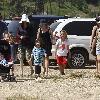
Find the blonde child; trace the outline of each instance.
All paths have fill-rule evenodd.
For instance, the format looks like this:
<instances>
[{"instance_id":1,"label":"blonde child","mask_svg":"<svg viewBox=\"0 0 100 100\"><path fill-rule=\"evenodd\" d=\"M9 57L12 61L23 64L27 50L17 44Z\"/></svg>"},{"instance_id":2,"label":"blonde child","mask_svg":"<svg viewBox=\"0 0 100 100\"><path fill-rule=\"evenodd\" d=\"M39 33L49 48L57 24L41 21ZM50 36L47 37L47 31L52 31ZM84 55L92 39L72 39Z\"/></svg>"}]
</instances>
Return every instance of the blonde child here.
<instances>
[{"instance_id":1,"label":"blonde child","mask_svg":"<svg viewBox=\"0 0 100 100\"><path fill-rule=\"evenodd\" d=\"M59 66L59 68L61 75L65 75L64 70L66 66L67 62L67 57L69 50L69 45L67 36L67 32L64 30L63 29L60 33L60 38L57 40L56 45L56 50L55 55L56 53L55 57L56 55L57 62Z\"/></svg>"}]
</instances>

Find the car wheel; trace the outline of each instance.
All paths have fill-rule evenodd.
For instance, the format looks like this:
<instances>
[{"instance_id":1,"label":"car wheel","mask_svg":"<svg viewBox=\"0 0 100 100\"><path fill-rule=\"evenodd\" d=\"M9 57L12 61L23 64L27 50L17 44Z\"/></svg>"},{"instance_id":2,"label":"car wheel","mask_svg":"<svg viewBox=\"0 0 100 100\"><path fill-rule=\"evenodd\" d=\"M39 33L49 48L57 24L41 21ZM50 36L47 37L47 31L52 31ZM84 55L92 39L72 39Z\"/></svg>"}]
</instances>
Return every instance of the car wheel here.
<instances>
[{"instance_id":1,"label":"car wheel","mask_svg":"<svg viewBox=\"0 0 100 100\"><path fill-rule=\"evenodd\" d=\"M71 57L68 58L68 62L70 67L73 68L81 68L85 67L87 59L86 53L80 50L73 50L75 51L71 51Z\"/></svg>"}]
</instances>

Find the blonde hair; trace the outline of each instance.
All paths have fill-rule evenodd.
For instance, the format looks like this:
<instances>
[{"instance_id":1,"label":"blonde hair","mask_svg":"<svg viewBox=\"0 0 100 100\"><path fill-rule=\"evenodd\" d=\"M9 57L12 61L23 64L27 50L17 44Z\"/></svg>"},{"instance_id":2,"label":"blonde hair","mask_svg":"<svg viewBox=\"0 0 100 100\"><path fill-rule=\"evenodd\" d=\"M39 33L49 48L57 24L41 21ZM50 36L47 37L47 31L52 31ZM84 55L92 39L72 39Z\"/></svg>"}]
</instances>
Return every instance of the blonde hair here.
<instances>
[{"instance_id":1,"label":"blonde hair","mask_svg":"<svg viewBox=\"0 0 100 100\"><path fill-rule=\"evenodd\" d=\"M68 39L67 34L68 33L64 30L62 30L61 29L60 34L63 33L65 35L66 39Z\"/></svg>"}]
</instances>

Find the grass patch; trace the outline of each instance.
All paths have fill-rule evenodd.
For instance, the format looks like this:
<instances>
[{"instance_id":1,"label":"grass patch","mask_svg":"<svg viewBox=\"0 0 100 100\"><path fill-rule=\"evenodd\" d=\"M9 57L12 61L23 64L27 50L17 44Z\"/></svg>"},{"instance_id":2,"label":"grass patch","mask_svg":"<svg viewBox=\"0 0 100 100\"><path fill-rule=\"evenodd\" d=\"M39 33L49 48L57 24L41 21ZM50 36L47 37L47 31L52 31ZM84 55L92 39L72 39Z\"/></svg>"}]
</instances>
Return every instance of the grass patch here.
<instances>
[{"instance_id":1,"label":"grass patch","mask_svg":"<svg viewBox=\"0 0 100 100\"><path fill-rule=\"evenodd\" d=\"M40 100L37 98L28 96L24 96L19 94L20 95L16 95L9 97L7 97L6 100Z\"/></svg>"}]
</instances>

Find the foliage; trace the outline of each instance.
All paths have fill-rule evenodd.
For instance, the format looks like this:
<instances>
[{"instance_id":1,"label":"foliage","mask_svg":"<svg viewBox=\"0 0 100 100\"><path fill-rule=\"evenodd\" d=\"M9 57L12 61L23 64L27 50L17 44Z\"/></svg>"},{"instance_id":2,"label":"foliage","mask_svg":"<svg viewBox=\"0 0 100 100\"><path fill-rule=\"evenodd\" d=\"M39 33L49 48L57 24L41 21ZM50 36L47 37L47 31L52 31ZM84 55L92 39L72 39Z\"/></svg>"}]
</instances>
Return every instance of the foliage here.
<instances>
[{"instance_id":1,"label":"foliage","mask_svg":"<svg viewBox=\"0 0 100 100\"><path fill-rule=\"evenodd\" d=\"M95 15L100 13L100 9L97 8L100 8L100 2L99 0L0 0L0 11L3 15L4 17L9 18L12 16L21 16L23 12L24 13L31 14L35 11L37 10L40 11L46 12L47 14L60 15L67 15L74 16L89 17L94 17ZM36 1L41 1L41 2L43 1L43 5L42 3L41 7L39 6L38 5L36 9ZM43 11L42 9L43 7ZM93 6L90 6L91 5ZM95 9L92 9L93 8Z\"/></svg>"}]
</instances>

